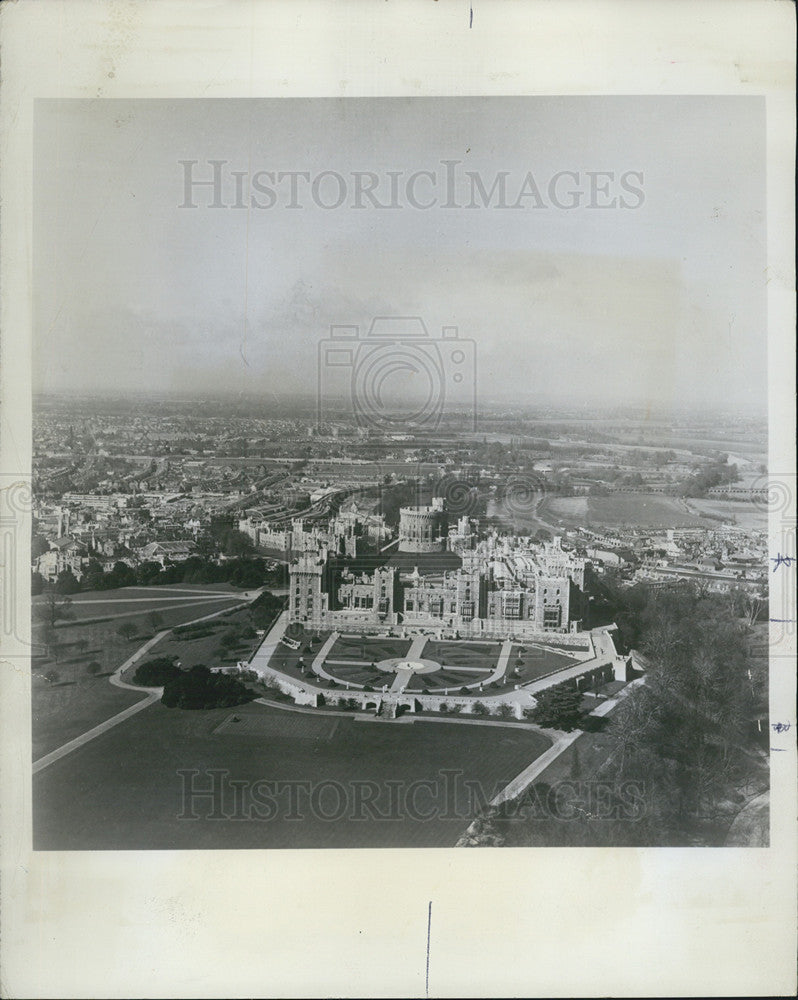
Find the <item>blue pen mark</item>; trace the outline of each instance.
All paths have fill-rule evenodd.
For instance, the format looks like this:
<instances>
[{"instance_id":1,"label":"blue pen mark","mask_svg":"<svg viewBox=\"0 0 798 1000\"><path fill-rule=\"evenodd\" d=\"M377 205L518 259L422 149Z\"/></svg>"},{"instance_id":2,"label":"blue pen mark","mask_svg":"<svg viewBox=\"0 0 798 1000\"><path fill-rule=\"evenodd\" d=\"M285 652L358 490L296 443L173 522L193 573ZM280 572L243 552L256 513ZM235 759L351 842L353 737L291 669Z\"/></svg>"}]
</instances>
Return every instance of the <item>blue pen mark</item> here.
<instances>
[{"instance_id":1,"label":"blue pen mark","mask_svg":"<svg viewBox=\"0 0 798 1000\"><path fill-rule=\"evenodd\" d=\"M778 553L776 557L771 557L771 560L774 564L773 572L775 573L778 568L783 565L788 568L792 566L792 565L796 558Z\"/></svg>"},{"instance_id":2,"label":"blue pen mark","mask_svg":"<svg viewBox=\"0 0 798 1000\"><path fill-rule=\"evenodd\" d=\"M780 733L788 731L791 727L790 722L777 722L772 724L772 728L776 733Z\"/></svg>"},{"instance_id":3,"label":"blue pen mark","mask_svg":"<svg viewBox=\"0 0 798 1000\"><path fill-rule=\"evenodd\" d=\"M429 901L428 908L427 948L426 949L426 967L425 996L429 999L429 969L430 947L431 923L431 917L432 901Z\"/></svg>"},{"instance_id":4,"label":"blue pen mark","mask_svg":"<svg viewBox=\"0 0 798 1000\"><path fill-rule=\"evenodd\" d=\"M773 623L794 623L797 621L794 619L774 619L772 618L768 620Z\"/></svg>"},{"instance_id":5,"label":"blue pen mark","mask_svg":"<svg viewBox=\"0 0 798 1000\"><path fill-rule=\"evenodd\" d=\"M473 28L473 6L470 6L470 15L469 28Z\"/></svg>"}]
</instances>

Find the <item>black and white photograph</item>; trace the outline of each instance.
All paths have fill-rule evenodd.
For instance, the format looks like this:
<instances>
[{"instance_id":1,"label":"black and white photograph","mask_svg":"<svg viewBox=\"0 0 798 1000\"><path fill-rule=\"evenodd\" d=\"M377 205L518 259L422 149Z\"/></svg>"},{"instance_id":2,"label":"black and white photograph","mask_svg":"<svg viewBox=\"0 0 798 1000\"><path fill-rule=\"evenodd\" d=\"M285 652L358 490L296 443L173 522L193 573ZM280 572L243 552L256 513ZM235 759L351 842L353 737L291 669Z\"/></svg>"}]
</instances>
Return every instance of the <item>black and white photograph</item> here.
<instances>
[{"instance_id":1,"label":"black and white photograph","mask_svg":"<svg viewBox=\"0 0 798 1000\"><path fill-rule=\"evenodd\" d=\"M33 832L35 849L567 846L768 846L768 579L790 567L768 560L764 102L756 98L484 98L40 102L36 109L34 208L33 660L32 664Z\"/></svg>"},{"instance_id":2,"label":"black and white photograph","mask_svg":"<svg viewBox=\"0 0 798 1000\"><path fill-rule=\"evenodd\" d=\"M170 4L46 3L50 68L27 90L4 83L3 121L22 169L3 175L3 465L0 498L4 712L4 873L9 996L138 995L318 996L652 995L654 967L671 966L654 991L724 995L786 984L783 958L794 942L795 788L795 480L792 444L794 276L787 170L794 161L794 81L782 77L775 22L744 0L710 52L662 14L664 37L637 56L620 3L591 7L597 50L566 12L586 5L430 3L343 5L347 23L322 2L207 5L169 23ZM58 949L65 974L29 973L18 957L31 934ZM153 967L105 969L129 947ZM217 947L225 960L201 982L184 968L209 968ZM759 918L767 945L740 949ZM91 925L105 957L87 960ZM720 15L708 2L704 36Z\"/></svg>"}]
</instances>

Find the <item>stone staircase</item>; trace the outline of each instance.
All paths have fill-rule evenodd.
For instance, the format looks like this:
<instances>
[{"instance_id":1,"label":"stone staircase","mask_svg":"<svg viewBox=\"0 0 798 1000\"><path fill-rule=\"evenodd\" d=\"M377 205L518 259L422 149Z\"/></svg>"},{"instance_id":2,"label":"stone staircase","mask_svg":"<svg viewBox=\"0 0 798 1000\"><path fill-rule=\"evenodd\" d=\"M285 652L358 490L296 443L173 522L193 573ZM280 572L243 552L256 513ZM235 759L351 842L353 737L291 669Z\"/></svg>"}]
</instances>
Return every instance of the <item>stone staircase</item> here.
<instances>
[{"instance_id":1,"label":"stone staircase","mask_svg":"<svg viewBox=\"0 0 798 1000\"><path fill-rule=\"evenodd\" d=\"M397 710L397 700L385 694L378 704L376 715L381 718L388 720L392 720L396 718Z\"/></svg>"}]
</instances>

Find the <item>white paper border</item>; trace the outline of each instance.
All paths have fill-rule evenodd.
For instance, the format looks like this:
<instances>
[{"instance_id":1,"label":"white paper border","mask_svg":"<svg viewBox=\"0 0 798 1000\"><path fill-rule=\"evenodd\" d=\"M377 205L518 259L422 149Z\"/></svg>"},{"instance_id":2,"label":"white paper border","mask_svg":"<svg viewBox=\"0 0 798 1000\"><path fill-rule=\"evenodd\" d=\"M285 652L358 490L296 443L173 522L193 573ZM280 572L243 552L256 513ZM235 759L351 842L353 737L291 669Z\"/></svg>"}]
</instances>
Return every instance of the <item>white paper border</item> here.
<instances>
[{"instance_id":1,"label":"white paper border","mask_svg":"<svg viewBox=\"0 0 798 1000\"><path fill-rule=\"evenodd\" d=\"M772 754L772 845L768 850L662 849L123 853L31 853L29 676L16 660L3 660L1 713L1 993L6 996L424 996L428 900L433 900L430 996L753 995L792 993L795 987L795 728L788 752ZM773 474L794 473L793 295L794 13L792 3L757 0L520 3L481 0L222 3L23 0L0 7L2 92L2 345L2 469L17 472L29 464L30 399L31 153L33 99L37 97L195 97L520 94L764 94L767 100L770 465ZM786 660L772 672L771 705L793 706L795 673ZM28 552L18 551L20 622L27 613Z\"/></svg>"}]
</instances>

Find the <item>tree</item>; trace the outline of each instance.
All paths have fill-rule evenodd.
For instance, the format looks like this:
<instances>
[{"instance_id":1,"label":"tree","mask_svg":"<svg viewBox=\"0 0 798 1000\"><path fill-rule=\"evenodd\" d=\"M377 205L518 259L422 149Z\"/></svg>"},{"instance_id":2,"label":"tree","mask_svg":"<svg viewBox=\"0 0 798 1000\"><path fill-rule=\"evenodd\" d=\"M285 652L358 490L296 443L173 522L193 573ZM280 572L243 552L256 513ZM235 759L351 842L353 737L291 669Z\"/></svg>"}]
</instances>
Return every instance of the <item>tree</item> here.
<instances>
[{"instance_id":1,"label":"tree","mask_svg":"<svg viewBox=\"0 0 798 1000\"><path fill-rule=\"evenodd\" d=\"M175 707L185 709L208 709L220 707L229 707L249 702L256 697L255 693L236 677L220 673L214 673L205 665L196 665L187 671L180 671L174 676L166 681L161 701L167 707Z\"/></svg>"},{"instance_id":2,"label":"tree","mask_svg":"<svg viewBox=\"0 0 798 1000\"><path fill-rule=\"evenodd\" d=\"M246 534L234 528L228 528L220 538L222 550L226 556L233 557L245 556L251 554L254 550L254 545L251 538Z\"/></svg>"},{"instance_id":3,"label":"tree","mask_svg":"<svg viewBox=\"0 0 798 1000\"><path fill-rule=\"evenodd\" d=\"M58 576L55 588L59 594L65 595L77 593L80 589L80 585L72 570L64 570Z\"/></svg>"},{"instance_id":4,"label":"tree","mask_svg":"<svg viewBox=\"0 0 798 1000\"><path fill-rule=\"evenodd\" d=\"M101 665L98 661L94 660L87 664L86 670L88 674L92 676L96 676L102 669Z\"/></svg>"},{"instance_id":5,"label":"tree","mask_svg":"<svg viewBox=\"0 0 798 1000\"><path fill-rule=\"evenodd\" d=\"M484 702L480 701L475 701L473 705L473 713L481 716L485 716L491 714L487 706Z\"/></svg>"},{"instance_id":6,"label":"tree","mask_svg":"<svg viewBox=\"0 0 798 1000\"><path fill-rule=\"evenodd\" d=\"M50 669L44 676L48 683L55 684L60 680L60 675L58 671L54 669Z\"/></svg>"},{"instance_id":7,"label":"tree","mask_svg":"<svg viewBox=\"0 0 798 1000\"><path fill-rule=\"evenodd\" d=\"M104 588L106 575L100 563L96 560L92 559L89 563L84 572L82 578L82 583L85 588L89 590L100 590Z\"/></svg>"},{"instance_id":8,"label":"tree","mask_svg":"<svg viewBox=\"0 0 798 1000\"><path fill-rule=\"evenodd\" d=\"M760 615L767 609L767 597L762 591L753 591L747 588L736 586L731 590L731 598L734 603L735 610L738 615L746 620L749 627L753 627L759 619Z\"/></svg>"},{"instance_id":9,"label":"tree","mask_svg":"<svg viewBox=\"0 0 798 1000\"><path fill-rule=\"evenodd\" d=\"M220 646L227 649L230 649L238 645L239 641L239 636L238 631L234 629L230 629L220 638Z\"/></svg>"},{"instance_id":10,"label":"tree","mask_svg":"<svg viewBox=\"0 0 798 1000\"><path fill-rule=\"evenodd\" d=\"M559 684L554 687L543 690L536 695L537 706L530 711L529 718L535 723L544 727L559 729L568 732L578 727L582 719L581 701L582 697L580 693L575 687L568 684Z\"/></svg>"},{"instance_id":11,"label":"tree","mask_svg":"<svg viewBox=\"0 0 798 1000\"><path fill-rule=\"evenodd\" d=\"M137 565L135 572L137 582L143 586L149 586L156 585L162 581L163 569L160 563L151 559L150 561L145 561Z\"/></svg>"},{"instance_id":12,"label":"tree","mask_svg":"<svg viewBox=\"0 0 798 1000\"><path fill-rule=\"evenodd\" d=\"M79 653L84 654L88 648L89 644L89 640L82 637L76 641L75 645L79 652Z\"/></svg>"},{"instance_id":13,"label":"tree","mask_svg":"<svg viewBox=\"0 0 798 1000\"><path fill-rule=\"evenodd\" d=\"M115 563L111 572L106 575L105 580L105 586L111 589L133 586L137 583L136 572L126 563L120 560Z\"/></svg>"},{"instance_id":14,"label":"tree","mask_svg":"<svg viewBox=\"0 0 798 1000\"><path fill-rule=\"evenodd\" d=\"M734 595L701 597L695 587L656 593L642 615L642 648L650 662L645 685L625 698L611 721L610 732L615 744L612 759L618 778L643 776L656 792L669 821L678 825L713 817L718 798L727 795L736 768L746 756L747 725L755 709L756 693L751 682L745 626L735 615Z\"/></svg>"},{"instance_id":15,"label":"tree","mask_svg":"<svg viewBox=\"0 0 798 1000\"><path fill-rule=\"evenodd\" d=\"M176 666L173 657L158 657L139 664L133 676L134 682L143 686L154 687L161 687L180 673L180 668Z\"/></svg>"},{"instance_id":16,"label":"tree","mask_svg":"<svg viewBox=\"0 0 798 1000\"><path fill-rule=\"evenodd\" d=\"M37 596L43 593L45 585L44 579L39 572L33 571L31 577L31 596Z\"/></svg>"},{"instance_id":17,"label":"tree","mask_svg":"<svg viewBox=\"0 0 798 1000\"><path fill-rule=\"evenodd\" d=\"M35 616L49 626L54 627L58 621L71 619L74 615L71 598L59 594L53 584L48 584L45 589L43 601L37 602L34 608Z\"/></svg>"},{"instance_id":18,"label":"tree","mask_svg":"<svg viewBox=\"0 0 798 1000\"><path fill-rule=\"evenodd\" d=\"M117 628L117 634L122 638L128 641L132 639L137 634L138 630L135 624L130 621L125 621Z\"/></svg>"},{"instance_id":19,"label":"tree","mask_svg":"<svg viewBox=\"0 0 798 1000\"><path fill-rule=\"evenodd\" d=\"M154 633L163 624L163 615L157 611L151 611L147 617L148 622Z\"/></svg>"}]
</instances>

